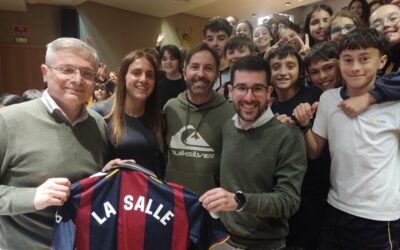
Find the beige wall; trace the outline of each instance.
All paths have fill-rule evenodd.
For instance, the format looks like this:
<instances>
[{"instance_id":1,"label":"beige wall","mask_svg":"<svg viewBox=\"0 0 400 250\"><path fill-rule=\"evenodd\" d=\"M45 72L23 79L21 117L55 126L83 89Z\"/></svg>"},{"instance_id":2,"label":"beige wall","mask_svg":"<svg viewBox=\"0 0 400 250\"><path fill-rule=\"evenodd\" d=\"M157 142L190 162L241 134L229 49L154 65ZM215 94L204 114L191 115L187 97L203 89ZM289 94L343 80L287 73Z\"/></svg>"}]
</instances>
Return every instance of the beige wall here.
<instances>
[{"instance_id":1,"label":"beige wall","mask_svg":"<svg viewBox=\"0 0 400 250\"><path fill-rule=\"evenodd\" d=\"M182 45L178 35L182 36L183 32L189 34L190 39L189 40L191 47L199 43L203 40L202 28L207 19L184 14L178 14L162 19L161 26L162 31L166 36L162 44L162 45L169 44L173 44L179 47L182 47Z\"/></svg>"},{"instance_id":2,"label":"beige wall","mask_svg":"<svg viewBox=\"0 0 400 250\"><path fill-rule=\"evenodd\" d=\"M85 39L89 35L93 41L93 46L97 49L101 61L105 62L108 66L108 71L118 69L122 57L132 50L147 47L154 47L159 32L164 32L166 36L163 44L174 44L181 47L177 34L177 29L181 32L190 32L190 39L192 45L196 44L202 40L202 26L206 19L184 14L180 14L165 18L160 18L127 11L98 4L88 2L77 7L80 18L80 27L81 39ZM23 25L28 25L29 29L29 43L21 46L25 47L44 48L47 43L61 36L60 19L60 7L44 5L32 5L28 4L28 8L26 12L5 11L0 11L0 45L13 45L17 47L22 45L14 44L15 38L13 34L12 25L18 24ZM22 91L25 85L21 86L21 80L15 79L5 78L5 74L1 74L2 70L0 67L0 94L3 92L12 92L16 89L10 86L15 86L18 82L18 92ZM0 53L0 66L8 64L6 57ZM30 61L35 62L32 68L38 69L40 65L36 59ZM41 79L39 69L36 73L35 79ZM27 54L27 58L33 55Z\"/></svg>"},{"instance_id":3,"label":"beige wall","mask_svg":"<svg viewBox=\"0 0 400 250\"><path fill-rule=\"evenodd\" d=\"M89 35L93 40L93 45L98 51L100 59L107 64L109 70L114 70L118 68L121 60L126 54L134 49L138 49L151 46L154 46L158 34L161 30L161 19L159 18L109 7L89 2L78 7L80 19L80 32L82 40Z\"/></svg>"},{"instance_id":4,"label":"beige wall","mask_svg":"<svg viewBox=\"0 0 400 250\"><path fill-rule=\"evenodd\" d=\"M15 38L13 34L13 25L27 25L29 29L29 35L28 37L30 45L44 45L60 36L61 32L60 25L60 12L59 7L44 5L28 5L27 12L5 11L0 11L0 43L4 44L15 43Z\"/></svg>"}]
</instances>

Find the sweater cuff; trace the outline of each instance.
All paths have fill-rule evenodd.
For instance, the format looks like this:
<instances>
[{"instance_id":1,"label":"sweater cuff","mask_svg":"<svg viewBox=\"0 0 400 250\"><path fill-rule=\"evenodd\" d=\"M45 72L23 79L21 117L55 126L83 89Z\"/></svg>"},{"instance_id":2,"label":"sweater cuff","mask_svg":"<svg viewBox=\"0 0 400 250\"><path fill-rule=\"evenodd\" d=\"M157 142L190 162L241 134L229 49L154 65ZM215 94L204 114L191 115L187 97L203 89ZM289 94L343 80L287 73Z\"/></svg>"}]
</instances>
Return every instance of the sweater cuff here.
<instances>
[{"instance_id":1,"label":"sweater cuff","mask_svg":"<svg viewBox=\"0 0 400 250\"><path fill-rule=\"evenodd\" d=\"M36 211L34 207L34 199L37 188L17 188L14 194L14 198L12 202L12 206L16 209L13 211L17 214L29 213L34 212Z\"/></svg>"},{"instance_id":2,"label":"sweater cuff","mask_svg":"<svg viewBox=\"0 0 400 250\"><path fill-rule=\"evenodd\" d=\"M382 102L384 98L384 94L379 90L375 88L376 89L372 89L369 93L375 98L376 102L376 103L380 103Z\"/></svg>"}]
</instances>

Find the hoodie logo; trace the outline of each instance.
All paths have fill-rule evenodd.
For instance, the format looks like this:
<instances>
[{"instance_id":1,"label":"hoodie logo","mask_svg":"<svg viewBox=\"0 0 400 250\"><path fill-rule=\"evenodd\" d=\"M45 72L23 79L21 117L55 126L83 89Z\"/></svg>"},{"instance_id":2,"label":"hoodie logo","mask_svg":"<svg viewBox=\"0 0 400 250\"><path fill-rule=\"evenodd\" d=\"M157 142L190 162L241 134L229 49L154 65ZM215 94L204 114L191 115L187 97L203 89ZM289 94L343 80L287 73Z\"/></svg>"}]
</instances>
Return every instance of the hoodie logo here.
<instances>
[{"instance_id":1,"label":"hoodie logo","mask_svg":"<svg viewBox=\"0 0 400 250\"><path fill-rule=\"evenodd\" d=\"M181 128L175 135L171 137L170 146L172 154L178 156L185 156L189 157L209 159L213 159L215 155L214 151L198 132L197 133L192 125L188 125Z\"/></svg>"}]
</instances>

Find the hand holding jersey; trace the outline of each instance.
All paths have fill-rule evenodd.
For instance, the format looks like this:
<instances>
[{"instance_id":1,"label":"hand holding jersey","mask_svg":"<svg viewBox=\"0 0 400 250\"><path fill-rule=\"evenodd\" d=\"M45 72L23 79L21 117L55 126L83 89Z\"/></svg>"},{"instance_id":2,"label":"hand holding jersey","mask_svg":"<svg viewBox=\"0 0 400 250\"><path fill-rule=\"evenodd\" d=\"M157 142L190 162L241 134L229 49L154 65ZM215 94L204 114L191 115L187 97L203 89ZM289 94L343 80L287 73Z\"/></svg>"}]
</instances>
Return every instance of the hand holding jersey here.
<instances>
[{"instance_id":1,"label":"hand holding jersey","mask_svg":"<svg viewBox=\"0 0 400 250\"><path fill-rule=\"evenodd\" d=\"M66 178L49 178L42 184L38 187L35 193L34 202L34 206L36 210L42 210L50 206L62 206L68 198L70 194L70 188L71 182Z\"/></svg>"},{"instance_id":2,"label":"hand holding jersey","mask_svg":"<svg viewBox=\"0 0 400 250\"><path fill-rule=\"evenodd\" d=\"M199 201L203 204L201 205L211 213L216 213L222 211L234 211L238 208L238 204L235 199L235 193L233 193L229 192L222 188L215 188L208 191L202 195L199 199Z\"/></svg>"}]
</instances>

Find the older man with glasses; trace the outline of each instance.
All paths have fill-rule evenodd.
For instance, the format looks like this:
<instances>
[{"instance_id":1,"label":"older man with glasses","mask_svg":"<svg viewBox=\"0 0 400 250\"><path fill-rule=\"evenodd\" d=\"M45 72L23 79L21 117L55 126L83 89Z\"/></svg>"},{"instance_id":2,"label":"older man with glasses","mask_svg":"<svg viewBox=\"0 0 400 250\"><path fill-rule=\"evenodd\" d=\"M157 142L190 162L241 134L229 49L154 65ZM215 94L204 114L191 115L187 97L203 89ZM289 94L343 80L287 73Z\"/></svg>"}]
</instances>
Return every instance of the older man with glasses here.
<instances>
[{"instance_id":1,"label":"older man with glasses","mask_svg":"<svg viewBox=\"0 0 400 250\"><path fill-rule=\"evenodd\" d=\"M72 38L60 38L47 45L45 63L41 67L43 78L48 86L41 99L34 100L2 109L0 113L0 249L33 249L37 250L50 248L55 210L57 206L62 206L69 196L70 184L99 170L104 163L104 158L107 152L106 125L102 118L94 112L86 110L84 103L92 94L94 88L98 58L95 50L80 40Z\"/></svg>"},{"instance_id":2,"label":"older man with glasses","mask_svg":"<svg viewBox=\"0 0 400 250\"><path fill-rule=\"evenodd\" d=\"M223 129L223 143L221 159L221 187L209 190L199 198L204 207L213 213L218 213L222 221L231 236L229 242L214 248L218 250L243 249L282 249L285 245L285 240L288 233L288 219L298 208L300 200L300 190L307 163L304 140L300 131L295 126L281 123L277 120L268 105L272 91L272 86L267 85L267 71L265 61L255 56L242 57L232 66L231 75L233 86L229 86L230 94L236 113L232 119L226 123Z\"/></svg>"}]
</instances>

